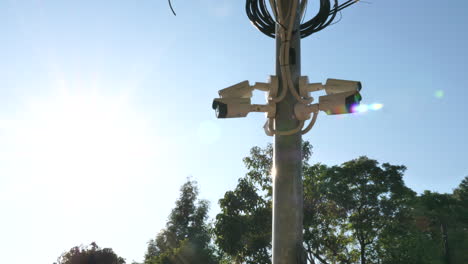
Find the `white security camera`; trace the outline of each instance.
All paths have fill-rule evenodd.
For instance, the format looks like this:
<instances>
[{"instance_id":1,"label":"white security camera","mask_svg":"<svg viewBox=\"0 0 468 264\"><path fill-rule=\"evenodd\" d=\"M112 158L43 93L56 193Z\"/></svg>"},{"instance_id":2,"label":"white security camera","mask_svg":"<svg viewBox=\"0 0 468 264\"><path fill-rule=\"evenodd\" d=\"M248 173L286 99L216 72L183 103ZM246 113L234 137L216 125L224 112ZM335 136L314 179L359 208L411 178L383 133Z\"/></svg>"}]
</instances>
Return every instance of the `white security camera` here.
<instances>
[{"instance_id":1,"label":"white security camera","mask_svg":"<svg viewBox=\"0 0 468 264\"><path fill-rule=\"evenodd\" d=\"M278 89L278 78L275 76L270 76L270 77L267 83L260 82L256 82L252 87L247 80L218 91L221 98L252 98L252 93L254 89L266 92L268 92L266 99L276 97Z\"/></svg>"},{"instance_id":2,"label":"white security camera","mask_svg":"<svg viewBox=\"0 0 468 264\"><path fill-rule=\"evenodd\" d=\"M327 79L325 86L320 83L309 83L309 80L307 76L301 76L299 79L299 87L300 95L304 98L310 98L310 93L316 91L320 90L325 89L327 95L353 91L358 93L362 87L361 82L357 81L344 80L336 79Z\"/></svg>"},{"instance_id":3,"label":"white security camera","mask_svg":"<svg viewBox=\"0 0 468 264\"><path fill-rule=\"evenodd\" d=\"M243 117L247 116L251 112L266 112L268 117L274 117L276 108L275 104L260 105L256 104L252 105L250 98L215 98L212 103L212 107L215 111L217 118L232 118Z\"/></svg>"},{"instance_id":4,"label":"white security camera","mask_svg":"<svg viewBox=\"0 0 468 264\"><path fill-rule=\"evenodd\" d=\"M354 107L358 106L362 98L359 92L355 91L351 91L349 92L345 92L327 95L319 97L319 110L326 112L328 115L354 113L355 111Z\"/></svg>"},{"instance_id":5,"label":"white security camera","mask_svg":"<svg viewBox=\"0 0 468 264\"><path fill-rule=\"evenodd\" d=\"M266 112L267 117L271 118L275 116L276 112L276 103L270 102L265 105L251 104L252 91L255 89L262 91L268 92L270 96L276 96L278 85L278 80L276 76L271 76L268 83L256 83L252 87L247 80L218 91L221 98L216 98L213 100L212 107L215 110L217 118L230 118L243 117L247 116L249 112Z\"/></svg>"},{"instance_id":6,"label":"white security camera","mask_svg":"<svg viewBox=\"0 0 468 264\"><path fill-rule=\"evenodd\" d=\"M217 118L228 118L245 117L251 110L251 102L250 98L215 98L212 103L212 107L215 111Z\"/></svg>"},{"instance_id":7,"label":"white security camera","mask_svg":"<svg viewBox=\"0 0 468 264\"><path fill-rule=\"evenodd\" d=\"M327 81L325 85L324 86L325 92L326 90L327 95L342 93L349 92L358 92L360 91L362 87L361 82L357 81L344 80L334 79L327 79Z\"/></svg>"},{"instance_id":8,"label":"white security camera","mask_svg":"<svg viewBox=\"0 0 468 264\"><path fill-rule=\"evenodd\" d=\"M244 81L226 88L219 91L218 92L219 96L222 98L251 98L252 96L253 87L249 85L249 84L248 80Z\"/></svg>"},{"instance_id":9,"label":"white security camera","mask_svg":"<svg viewBox=\"0 0 468 264\"><path fill-rule=\"evenodd\" d=\"M319 97L319 103L311 105L300 103L295 104L295 117L299 120L305 120L309 119L312 112L323 111L330 115L331 114L343 114L355 112L355 107L358 106L362 98L359 92L362 87L361 82L357 81L342 80L336 79L328 79L325 85L318 83L309 83L309 80L307 76L301 76L299 79L299 86L300 96L304 98L311 98L309 93L325 89L327 95Z\"/></svg>"}]
</instances>

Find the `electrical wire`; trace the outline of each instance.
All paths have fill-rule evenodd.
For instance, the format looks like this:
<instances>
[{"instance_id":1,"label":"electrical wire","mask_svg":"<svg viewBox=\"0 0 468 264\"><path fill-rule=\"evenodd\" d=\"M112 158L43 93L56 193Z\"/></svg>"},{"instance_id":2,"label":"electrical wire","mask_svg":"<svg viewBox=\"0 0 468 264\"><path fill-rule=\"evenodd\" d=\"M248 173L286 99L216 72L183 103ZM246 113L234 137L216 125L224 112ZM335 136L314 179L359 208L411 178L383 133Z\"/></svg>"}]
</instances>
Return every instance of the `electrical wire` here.
<instances>
[{"instance_id":1,"label":"electrical wire","mask_svg":"<svg viewBox=\"0 0 468 264\"><path fill-rule=\"evenodd\" d=\"M294 25L296 18L297 12L289 12L290 14L286 36L286 37L282 36L281 39L284 40L280 48L280 57L279 57L282 76L287 88L292 94L300 103L307 104L313 100L310 98L304 99L299 95L294 86L293 77L292 79L291 72L289 63L290 61L290 55L289 51L291 42ZM299 0L293 1L292 5L291 10L296 10ZM305 8L301 5L301 9ZM281 10L280 8L277 10Z\"/></svg>"},{"instance_id":2,"label":"electrical wire","mask_svg":"<svg viewBox=\"0 0 468 264\"><path fill-rule=\"evenodd\" d=\"M299 125L294 129L286 131L282 131L276 130L273 126L274 122L274 118L269 118L268 121L268 131L273 135L287 136L295 134L299 132L300 132L304 125L304 121L300 121Z\"/></svg>"},{"instance_id":3,"label":"electrical wire","mask_svg":"<svg viewBox=\"0 0 468 264\"><path fill-rule=\"evenodd\" d=\"M312 119L309 123L307 127L303 130L302 129L301 134L305 134L309 132L313 127L316 121L318 114L318 112L314 112L313 115Z\"/></svg>"},{"instance_id":4,"label":"electrical wire","mask_svg":"<svg viewBox=\"0 0 468 264\"><path fill-rule=\"evenodd\" d=\"M246 14L254 26L265 35L275 38L278 33L281 40L279 51L279 63L281 72L281 76L285 86L281 91L280 95L275 98L269 99L273 102L277 103L283 100L289 90L299 103L309 104L313 98L302 98L295 88L291 72L289 51L297 12L289 12L288 16L284 16L282 8L279 8L276 0L269 0L270 5L273 12L273 18L268 10L265 0L246 0ZM320 7L318 13L311 19L302 24L308 0L292 0L292 5L290 10L296 10L299 3L300 13L299 11L300 21L300 38L304 38L324 29L332 24L339 12L341 21L341 11L360 0L349 0L339 5L338 0L320 0ZM268 118L268 123L265 129L268 135L292 135L298 133L304 134L311 130L317 119L318 113L314 112L313 118L303 131L304 121L300 121L299 125L294 129L287 131L277 131L274 127L275 118ZM333 1L333 8L331 3Z\"/></svg>"},{"instance_id":5,"label":"electrical wire","mask_svg":"<svg viewBox=\"0 0 468 264\"><path fill-rule=\"evenodd\" d=\"M272 17L266 5L265 0L246 0L246 14L254 26L264 34L271 38L275 38L276 32L276 25L278 24L282 27L284 26L278 21L285 18L280 15L281 11L277 7L277 2L274 0L269 0L272 11L273 9L274 16ZM332 24L338 12L358 2L360 0L348 0L341 4L338 3L338 0L319 0L320 2L319 10L315 16L304 23L301 23L300 30L301 38L304 38L312 34L322 30ZM301 0L301 17L304 9L302 6L307 6L307 0Z\"/></svg>"},{"instance_id":6,"label":"electrical wire","mask_svg":"<svg viewBox=\"0 0 468 264\"><path fill-rule=\"evenodd\" d=\"M299 0L293 0L293 3L291 9L295 11L290 12L288 27L287 31L286 36L285 40L282 46L284 47L283 52L280 56L280 63L281 71L283 79L286 83L286 86L299 101L301 98L296 96L298 92L295 90L293 80L291 75L290 60L290 47L295 20L297 12L296 11Z\"/></svg>"},{"instance_id":7,"label":"electrical wire","mask_svg":"<svg viewBox=\"0 0 468 264\"><path fill-rule=\"evenodd\" d=\"M303 23L305 18L305 14L307 13L307 6L308 0L302 0L301 3L301 24Z\"/></svg>"},{"instance_id":8,"label":"electrical wire","mask_svg":"<svg viewBox=\"0 0 468 264\"><path fill-rule=\"evenodd\" d=\"M269 0L271 9L272 9L275 19L277 20L278 15L277 10L276 0Z\"/></svg>"},{"instance_id":9,"label":"electrical wire","mask_svg":"<svg viewBox=\"0 0 468 264\"><path fill-rule=\"evenodd\" d=\"M276 0L269 0L275 19L272 18L266 6L265 0L246 0L246 11L247 15L253 24L264 34L271 37L276 37L276 23L282 26L277 30L283 41L280 45L279 58L281 75L287 89L282 89L279 96L270 100L276 103L282 101L286 95L288 89L292 94L300 103L307 104L311 102L312 98L302 98L294 87L293 79L291 75L289 62L290 58L289 50L292 33L297 12L289 12L289 22L285 28L284 24L287 19L283 14L282 9L278 7ZM349 0L341 5L338 4L338 0L334 0L334 5L332 10L330 0L320 0L320 8L318 14L310 20L300 25L301 39L315 32L322 30L331 24L339 11L355 3L358 0ZM308 2L307 0L300 1L300 15L302 19ZM294 0L292 4L291 10L296 10L299 0Z\"/></svg>"},{"instance_id":10,"label":"electrical wire","mask_svg":"<svg viewBox=\"0 0 468 264\"><path fill-rule=\"evenodd\" d=\"M291 79L290 75L289 60L289 53L290 41L292 34L293 25L296 14L296 12L291 12L288 18L284 17L283 13L281 8L275 8L277 14L276 19L279 22L277 23L284 24L289 17L289 22L285 25L289 25L287 27L283 26L278 29L278 33L280 34L282 42L280 43L279 54L279 60L280 68L282 79L286 85L285 89L281 89L281 93L278 97L269 99L273 102L277 103L283 100L287 93L288 89L290 85L289 79ZM297 6L299 0L293 0L292 10L296 10Z\"/></svg>"},{"instance_id":11,"label":"electrical wire","mask_svg":"<svg viewBox=\"0 0 468 264\"><path fill-rule=\"evenodd\" d=\"M248 17L254 26L266 35L274 38L275 32L275 20L271 16L266 7L265 0L246 0L246 13ZM276 7L271 7L274 8Z\"/></svg>"},{"instance_id":12,"label":"electrical wire","mask_svg":"<svg viewBox=\"0 0 468 264\"><path fill-rule=\"evenodd\" d=\"M330 24L330 26L338 23L342 20L342 13L340 10L339 13L340 16L338 20Z\"/></svg>"},{"instance_id":13,"label":"electrical wire","mask_svg":"<svg viewBox=\"0 0 468 264\"><path fill-rule=\"evenodd\" d=\"M175 17L176 15L176 14L172 6L171 1L172 0L168 0L169 6L171 10L174 15Z\"/></svg>"}]
</instances>

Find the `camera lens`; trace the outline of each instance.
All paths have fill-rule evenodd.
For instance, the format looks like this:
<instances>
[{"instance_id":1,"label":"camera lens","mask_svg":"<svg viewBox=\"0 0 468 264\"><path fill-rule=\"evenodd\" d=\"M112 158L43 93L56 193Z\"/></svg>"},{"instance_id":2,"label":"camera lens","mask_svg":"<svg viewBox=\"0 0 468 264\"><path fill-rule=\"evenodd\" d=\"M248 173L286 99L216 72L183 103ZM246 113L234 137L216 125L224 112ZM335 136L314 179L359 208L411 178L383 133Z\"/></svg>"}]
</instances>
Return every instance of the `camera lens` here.
<instances>
[{"instance_id":1,"label":"camera lens","mask_svg":"<svg viewBox=\"0 0 468 264\"><path fill-rule=\"evenodd\" d=\"M346 98L345 99L345 105L347 112L347 113L351 113L355 112L356 107L359 106L361 99L362 101L362 96L357 91L357 93Z\"/></svg>"},{"instance_id":2,"label":"camera lens","mask_svg":"<svg viewBox=\"0 0 468 264\"><path fill-rule=\"evenodd\" d=\"M222 103L215 100L214 99L212 107L215 111L216 117L219 118L226 118L227 114L227 104Z\"/></svg>"}]
</instances>

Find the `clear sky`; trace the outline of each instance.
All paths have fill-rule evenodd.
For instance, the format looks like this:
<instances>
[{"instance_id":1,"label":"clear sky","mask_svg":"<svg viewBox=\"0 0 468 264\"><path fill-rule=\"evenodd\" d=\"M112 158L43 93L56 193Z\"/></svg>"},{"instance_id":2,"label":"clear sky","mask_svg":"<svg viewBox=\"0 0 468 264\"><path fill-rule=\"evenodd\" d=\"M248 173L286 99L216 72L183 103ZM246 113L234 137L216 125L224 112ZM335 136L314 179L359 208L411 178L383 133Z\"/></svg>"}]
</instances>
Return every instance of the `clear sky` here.
<instances>
[{"instance_id":1,"label":"clear sky","mask_svg":"<svg viewBox=\"0 0 468 264\"><path fill-rule=\"evenodd\" d=\"M244 12L244 2L231 0L172 0L177 16L173 16L165 0L118 1L4 0L0 3L0 245L2 263L52 263L64 251L74 246L95 241L102 247L111 247L129 262L142 260L147 242L162 228L179 193L179 186L190 176L199 182L202 197L211 201L211 216L218 212L217 200L233 187L245 171L242 161L252 146L264 146L273 139L263 133L264 114L252 114L242 119L216 120L210 105L218 90L241 81L260 82L275 72L274 41L252 27ZM466 106L468 97L468 32L467 1L403 0L381 1L368 0L343 11L341 22L302 41L302 75L308 75L312 82L323 82L328 78L359 80L363 83L363 104L382 103L382 110L337 117L320 114L313 130L303 137L315 146L311 161L334 165L364 155L382 162L407 165L408 169L404 178L407 185L416 191L451 192L468 173L468 123ZM309 17L316 11L314 1L310 0Z\"/></svg>"}]
</instances>

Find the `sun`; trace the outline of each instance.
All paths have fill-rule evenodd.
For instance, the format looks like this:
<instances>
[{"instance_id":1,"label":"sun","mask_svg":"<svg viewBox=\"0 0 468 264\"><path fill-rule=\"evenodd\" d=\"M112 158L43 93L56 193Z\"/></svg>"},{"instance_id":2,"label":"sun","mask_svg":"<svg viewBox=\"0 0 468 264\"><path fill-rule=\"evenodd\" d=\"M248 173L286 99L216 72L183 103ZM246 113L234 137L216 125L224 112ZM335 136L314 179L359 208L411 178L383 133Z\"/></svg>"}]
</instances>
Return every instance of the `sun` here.
<instances>
[{"instance_id":1,"label":"sun","mask_svg":"<svg viewBox=\"0 0 468 264\"><path fill-rule=\"evenodd\" d=\"M154 148L154 138L150 133L149 123L143 115L134 109L125 95L104 95L89 93L63 93L41 98L35 98L29 101L25 111L15 127L13 138L14 155L22 164L23 175L27 175L27 185L33 192L48 201L65 205L82 206L90 203L97 198L104 202L111 202L125 194L134 182L141 170L156 154Z\"/></svg>"}]
</instances>

